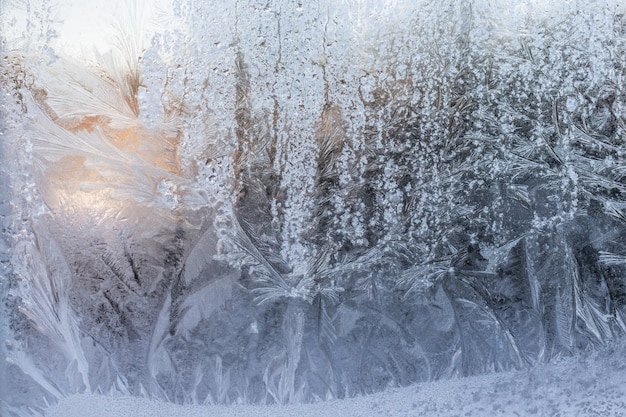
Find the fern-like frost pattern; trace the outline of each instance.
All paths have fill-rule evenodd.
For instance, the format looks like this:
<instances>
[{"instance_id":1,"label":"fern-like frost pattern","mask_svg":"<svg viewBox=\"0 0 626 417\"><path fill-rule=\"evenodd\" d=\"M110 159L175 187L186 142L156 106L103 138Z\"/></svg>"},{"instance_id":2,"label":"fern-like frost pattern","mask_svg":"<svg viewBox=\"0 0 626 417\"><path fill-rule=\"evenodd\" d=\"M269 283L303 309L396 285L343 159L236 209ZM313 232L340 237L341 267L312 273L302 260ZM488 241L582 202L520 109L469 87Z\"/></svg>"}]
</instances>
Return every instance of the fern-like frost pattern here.
<instances>
[{"instance_id":1,"label":"fern-like frost pattern","mask_svg":"<svg viewBox=\"0 0 626 417\"><path fill-rule=\"evenodd\" d=\"M26 30L3 38L2 175L2 285L3 382L0 407L4 416L41 415L49 404L75 393L140 396L183 404L284 404L345 398L424 381L530 367L562 357L601 348L624 336L626 307L626 10L620 1L556 1L540 7L534 1L409 1L215 2L176 1L155 15L159 27L145 37L147 6L139 2L120 16L113 48L86 58L66 55L56 40L55 4L42 0L28 0ZM10 12L0 8L2 23L18 27Z\"/></svg>"}]
</instances>

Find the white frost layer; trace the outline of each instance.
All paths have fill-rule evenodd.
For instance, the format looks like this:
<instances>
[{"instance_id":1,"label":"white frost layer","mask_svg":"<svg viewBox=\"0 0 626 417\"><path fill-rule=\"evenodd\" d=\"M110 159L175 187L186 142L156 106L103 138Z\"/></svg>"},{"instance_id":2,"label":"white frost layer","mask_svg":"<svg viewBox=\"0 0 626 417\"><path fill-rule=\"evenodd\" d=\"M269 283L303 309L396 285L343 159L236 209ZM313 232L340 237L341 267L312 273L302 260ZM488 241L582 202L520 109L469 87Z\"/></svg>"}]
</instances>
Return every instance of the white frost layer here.
<instances>
[{"instance_id":1,"label":"white frost layer","mask_svg":"<svg viewBox=\"0 0 626 417\"><path fill-rule=\"evenodd\" d=\"M372 415L381 416L565 416L624 416L626 412L626 362L624 358L625 348L588 357L570 358L553 364L539 366L531 370L500 373L467 378L430 382L362 397L305 405L281 406L183 406L137 398L88 395L77 395L65 399L47 411L46 417L156 417L247 416L304 417L339 416L343 417Z\"/></svg>"}]
</instances>

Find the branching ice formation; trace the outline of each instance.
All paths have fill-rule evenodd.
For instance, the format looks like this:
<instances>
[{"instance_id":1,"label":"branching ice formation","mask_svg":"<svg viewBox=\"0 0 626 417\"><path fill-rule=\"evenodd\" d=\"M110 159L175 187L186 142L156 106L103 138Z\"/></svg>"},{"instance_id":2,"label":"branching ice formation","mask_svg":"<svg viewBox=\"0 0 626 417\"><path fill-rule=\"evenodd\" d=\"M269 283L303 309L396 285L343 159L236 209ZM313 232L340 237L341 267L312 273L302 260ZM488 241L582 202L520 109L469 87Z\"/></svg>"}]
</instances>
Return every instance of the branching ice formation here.
<instances>
[{"instance_id":1,"label":"branching ice formation","mask_svg":"<svg viewBox=\"0 0 626 417\"><path fill-rule=\"evenodd\" d=\"M421 381L523 367L602 346L624 335L626 252L625 80L626 22L621 2L554 2L542 6L533 1L409 1L219 2L174 1L167 24L147 39L142 38L142 8L124 15L115 49L86 62L55 52L54 6L45 0L27 2L25 32L14 39L3 38L2 176L4 242L2 248L3 374L16 374L0 404L8 415L40 414L47 404L74 393L129 394L186 404L289 403L341 398Z\"/></svg>"}]
</instances>

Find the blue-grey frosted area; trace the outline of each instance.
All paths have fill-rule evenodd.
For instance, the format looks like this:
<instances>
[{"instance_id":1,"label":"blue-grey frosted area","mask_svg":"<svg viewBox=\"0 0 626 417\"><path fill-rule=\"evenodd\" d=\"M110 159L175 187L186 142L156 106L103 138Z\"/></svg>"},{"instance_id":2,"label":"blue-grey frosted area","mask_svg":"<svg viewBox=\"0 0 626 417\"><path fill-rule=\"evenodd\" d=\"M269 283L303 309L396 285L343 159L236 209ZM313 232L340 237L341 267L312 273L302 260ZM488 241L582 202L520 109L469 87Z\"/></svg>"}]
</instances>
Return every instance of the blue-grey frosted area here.
<instances>
[{"instance_id":1,"label":"blue-grey frosted area","mask_svg":"<svg viewBox=\"0 0 626 417\"><path fill-rule=\"evenodd\" d=\"M46 417L200 417L208 415L215 417L263 417L269 415L277 417L309 417L341 415L347 417L358 417L372 415L400 417L426 416L435 417L464 416L481 417L504 416L551 416L586 417L590 416L623 417L626 406L626 374L623 360L624 350L623 346L614 346L609 350L554 360L547 364L540 364L530 369L483 374L476 376L425 382L399 388L389 388L384 391L365 396L303 404L277 405L223 405L197 406L181 405L128 396L104 396L84 394L75 395L62 400L46 412Z\"/></svg>"},{"instance_id":2,"label":"blue-grey frosted area","mask_svg":"<svg viewBox=\"0 0 626 417\"><path fill-rule=\"evenodd\" d=\"M108 46L69 53L60 6L49 0L28 0L24 6L2 4L1 131L1 322L0 409L3 416L31 416L74 394L139 397L185 405L290 404L337 400L430 381L534 368L561 358L607 350L626 333L626 8L618 1L459 1L173 1L153 10L148 2L118 8Z\"/></svg>"}]
</instances>

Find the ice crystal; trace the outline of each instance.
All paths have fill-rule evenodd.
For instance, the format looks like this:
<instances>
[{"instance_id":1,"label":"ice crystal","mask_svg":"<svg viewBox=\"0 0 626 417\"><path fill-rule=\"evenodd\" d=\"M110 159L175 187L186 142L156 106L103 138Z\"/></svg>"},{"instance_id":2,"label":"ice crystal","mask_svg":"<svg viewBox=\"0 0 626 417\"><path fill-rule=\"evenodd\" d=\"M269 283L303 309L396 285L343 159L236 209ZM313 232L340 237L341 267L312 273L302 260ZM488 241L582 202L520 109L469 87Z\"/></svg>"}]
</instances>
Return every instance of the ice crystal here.
<instances>
[{"instance_id":1,"label":"ice crystal","mask_svg":"<svg viewBox=\"0 0 626 417\"><path fill-rule=\"evenodd\" d=\"M128 394L186 404L287 403L341 398L432 379L525 367L603 345L624 334L626 199L624 138L626 21L620 2L555 2L539 7L533 1L355 2L213 2L174 1L164 24L144 39L145 10L140 7L122 13L115 47L85 60L54 50L57 23L47 0L27 1L25 31L9 30L3 40L2 175L3 204L2 283L4 375L13 374L16 383L3 387L2 413L27 416L72 393ZM17 17L2 9L2 20L18 29Z\"/></svg>"}]
</instances>

